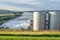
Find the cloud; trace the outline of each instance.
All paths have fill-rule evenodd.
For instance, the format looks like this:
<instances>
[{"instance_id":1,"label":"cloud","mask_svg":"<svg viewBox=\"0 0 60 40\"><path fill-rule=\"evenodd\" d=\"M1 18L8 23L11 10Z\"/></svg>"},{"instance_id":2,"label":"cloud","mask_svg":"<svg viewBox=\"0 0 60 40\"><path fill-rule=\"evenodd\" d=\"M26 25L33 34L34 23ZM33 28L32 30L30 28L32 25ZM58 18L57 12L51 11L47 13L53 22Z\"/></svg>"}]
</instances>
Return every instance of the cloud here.
<instances>
[{"instance_id":1,"label":"cloud","mask_svg":"<svg viewBox=\"0 0 60 40\"><path fill-rule=\"evenodd\" d=\"M9 0L3 1L3 0L0 2L10 3L21 4L33 5L35 6L42 5L42 2L41 1L33 0Z\"/></svg>"},{"instance_id":2,"label":"cloud","mask_svg":"<svg viewBox=\"0 0 60 40\"><path fill-rule=\"evenodd\" d=\"M60 0L52 0L50 1L56 2L60 2Z\"/></svg>"},{"instance_id":3,"label":"cloud","mask_svg":"<svg viewBox=\"0 0 60 40\"><path fill-rule=\"evenodd\" d=\"M11 1L0 1L0 4L8 5L9 6L19 7L22 8L20 7L26 8L30 10L38 10L40 6L42 6L43 3L35 0L29 1L31 0L26 1L28 0L24 1L26 0L22 1L16 0L16 2L13 0L14 1L9 0ZM19 1L19 2L18 3L18 1Z\"/></svg>"},{"instance_id":4,"label":"cloud","mask_svg":"<svg viewBox=\"0 0 60 40\"><path fill-rule=\"evenodd\" d=\"M10 9L14 10L12 9L16 10L15 9L18 10L59 10L60 8L60 2L57 2L60 0L7 0L3 1L5 0L0 0L0 4L6 6L8 6L8 9L12 10ZM17 8L18 9L16 9L16 8Z\"/></svg>"},{"instance_id":5,"label":"cloud","mask_svg":"<svg viewBox=\"0 0 60 40\"><path fill-rule=\"evenodd\" d=\"M24 11L29 10L29 8L17 7L13 6L1 5L0 4L0 9L3 9L15 11ZM31 8L30 10L32 10Z\"/></svg>"}]
</instances>

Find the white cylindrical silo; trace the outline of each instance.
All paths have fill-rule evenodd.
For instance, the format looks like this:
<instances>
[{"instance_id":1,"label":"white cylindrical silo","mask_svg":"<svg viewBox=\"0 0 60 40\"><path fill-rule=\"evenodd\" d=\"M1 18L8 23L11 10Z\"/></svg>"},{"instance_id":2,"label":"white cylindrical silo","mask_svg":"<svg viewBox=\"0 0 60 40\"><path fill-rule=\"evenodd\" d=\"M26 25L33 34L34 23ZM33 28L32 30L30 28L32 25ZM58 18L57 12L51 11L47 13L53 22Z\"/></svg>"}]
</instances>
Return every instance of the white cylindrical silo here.
<instances>
[{"instance_id":1,"label":"white cylindrical silo","mask_svg":"<svg viewBox=\"0 0 60 40\"><path fill-rule=\"evenodd\" d=\"M50 13L50 30L60 30L60 11L53 11L48 13Z\"/></svg>"},{"instance_id":2,"label":"white cylindrical silo","mask_svg":"<svg viewBox=\"0 0 60 40\"><path fill-rule=\"evenodd\" d=\"M34 12L33 15L33 31L35 31L44 30L45 22L45 13L42 11L37 11L39 12Z\"/></svg>"},{"instance_id":3,"label":"white cylindrical silo","mask_svg":"<svg viewBox=\"0 0 60 40\"><path fill-rule=\"evenodd\" d=\"M33 15L33 31L39 31L39 21L40 17L38 16L40 16L40 12L34 12Z\"/></svg>"}]
</instances>

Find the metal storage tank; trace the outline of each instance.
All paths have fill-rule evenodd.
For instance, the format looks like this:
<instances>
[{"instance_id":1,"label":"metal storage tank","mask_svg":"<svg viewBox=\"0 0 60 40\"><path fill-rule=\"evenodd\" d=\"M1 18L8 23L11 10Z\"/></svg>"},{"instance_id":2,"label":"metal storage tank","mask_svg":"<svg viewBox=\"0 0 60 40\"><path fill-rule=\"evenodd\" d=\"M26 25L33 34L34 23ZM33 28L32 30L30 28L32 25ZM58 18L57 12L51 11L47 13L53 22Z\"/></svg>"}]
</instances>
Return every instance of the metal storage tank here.
<instances>
[{"instance_id":1,"label":"metal storage tank","mask_svg":"<svg viewBox=\"0 0 60 40\"><path fill-rule=\"evenodd\" d=\"M50 13L50 30L60 30L60 11L53 11L48 13Z\"/></svg>"},{"instance_id":2,"label":"metal storage tank","mask_svg":"<svg viewBox=\"0 0 60 40\"><path fill-rule=\"evenodd\" d=\"M41 11L36 11L38 12L34 12L33 15L33 31L35 31L44 30L45 24L45 12Z\"/></svg>"},{"instance_id":3,"label":"metal storage tank","mask_svg":"<svg viewBox=\"0 0 60 40\"><path fill-rule=\"evenodd\" d=\"M45 26L44 29L46 30L50 30L50 15L47 11L45 17L46 18L45 22Z\"/></svg>"}]
</instances>

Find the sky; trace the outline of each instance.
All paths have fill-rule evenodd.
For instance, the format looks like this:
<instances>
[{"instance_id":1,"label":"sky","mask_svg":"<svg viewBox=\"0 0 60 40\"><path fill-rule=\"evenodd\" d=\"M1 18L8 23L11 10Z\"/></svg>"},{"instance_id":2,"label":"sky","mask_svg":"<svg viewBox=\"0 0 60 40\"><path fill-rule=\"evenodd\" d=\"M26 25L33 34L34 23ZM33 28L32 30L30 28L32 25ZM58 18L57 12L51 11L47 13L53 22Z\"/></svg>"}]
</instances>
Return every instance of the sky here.
<instances>
[{"instance_id":1,"label":"sky","mask_svg":"<svg viewBox=\"0 0 60 40\"><path fill-rule=\"evenodd\" d=\"M16 11L30 11L35 10L33 11L38 10L60 10L60 0L0 0L0 9L3 9Z\"/></svg>"}]
</instances>

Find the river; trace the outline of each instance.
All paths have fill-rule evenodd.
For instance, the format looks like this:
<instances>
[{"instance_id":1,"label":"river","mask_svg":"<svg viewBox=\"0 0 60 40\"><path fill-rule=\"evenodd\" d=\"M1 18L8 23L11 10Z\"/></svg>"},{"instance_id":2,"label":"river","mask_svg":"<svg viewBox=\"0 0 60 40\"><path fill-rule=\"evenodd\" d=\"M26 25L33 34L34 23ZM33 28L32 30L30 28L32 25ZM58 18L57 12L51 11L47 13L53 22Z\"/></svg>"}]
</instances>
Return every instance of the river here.
<instances>
[{"instance_id":1,"label":"river","mask_svg":"<svg viewBox=\"0 0 60 40\"><path fill-rule=\"evenodd\" d=\"M33 13L27 12L25 12L22 14L23 15L16 18L10 20L2 24L1 27L5 27L4 28L8 27L10 29L21 29L22 28L27 29L30 25L30 20L28 19L33 19Z\"/></svg>"}]
</instances>

